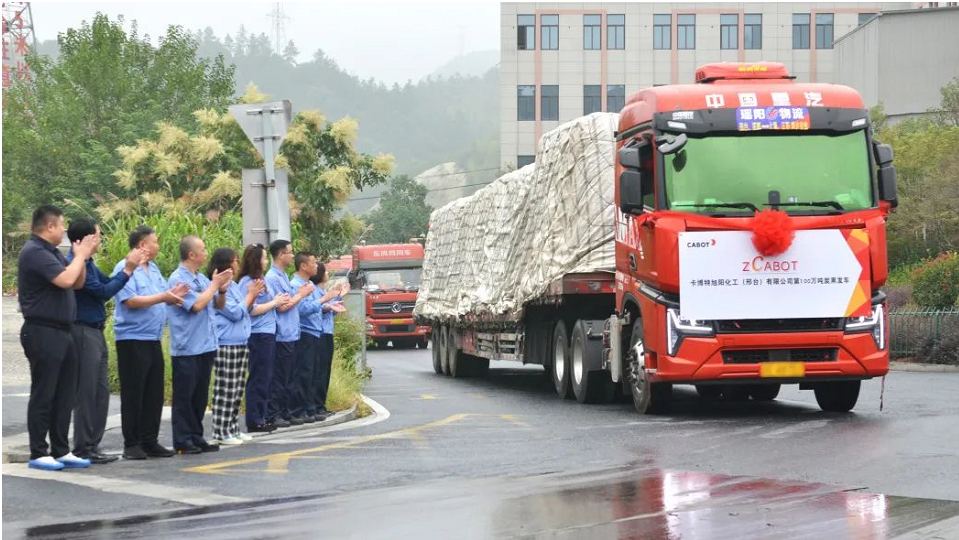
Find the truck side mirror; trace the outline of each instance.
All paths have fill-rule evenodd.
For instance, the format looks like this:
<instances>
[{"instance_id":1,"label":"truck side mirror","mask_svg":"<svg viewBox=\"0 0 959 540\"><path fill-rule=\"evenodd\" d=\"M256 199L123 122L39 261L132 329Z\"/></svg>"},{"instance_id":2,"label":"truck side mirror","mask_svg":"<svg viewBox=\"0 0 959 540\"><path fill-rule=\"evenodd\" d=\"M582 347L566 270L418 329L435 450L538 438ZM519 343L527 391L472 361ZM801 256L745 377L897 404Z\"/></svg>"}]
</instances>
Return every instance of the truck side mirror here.
<instances>
[{"instance_id":1,"label":"truck side mirror","mask_svg":"<svg viewBox=\"0 0 959 540\"><path fill-rule=\"evenodd\" d=\"M625 214L640 214L644 212L643 195L643 181L642 172L635 170L625 169L620 175L619 180L620 210Z\"/></svg>"},{"instance_id":2,"label":"truck side mirror","mask_svg":"<svg viewBox=\"0 0 959 540\"><path fill-rule=\"evenodd\" d=\"M624 168L640 169L641 167L640 147L634 144L626 144L618 151L618 155L620 163Z\"/></svg>"},{"instance_id":3,"label":"truck side mirror","mask_svg":"<svg viewBox=\"0 0 959 540\"><path fill-rule=\"evenodd\" d=\"M891 146L887 144L874 143L874 156L878 166L883 167L892 163L893 161L893 150Z\"/></svg>"},{"instance_id":4,"label":"truck side mirror","mask_svg":"<svg viewBox=\"0 0 959 540\"><path fill-rule=\"evenodd\" d=\"M892 208L898 207L897 182L897 175L895 167L891 166L884 166L879 169L878 176L878 184L880 199L884 201L889 202Z\"/></svg>"}]
</instances>

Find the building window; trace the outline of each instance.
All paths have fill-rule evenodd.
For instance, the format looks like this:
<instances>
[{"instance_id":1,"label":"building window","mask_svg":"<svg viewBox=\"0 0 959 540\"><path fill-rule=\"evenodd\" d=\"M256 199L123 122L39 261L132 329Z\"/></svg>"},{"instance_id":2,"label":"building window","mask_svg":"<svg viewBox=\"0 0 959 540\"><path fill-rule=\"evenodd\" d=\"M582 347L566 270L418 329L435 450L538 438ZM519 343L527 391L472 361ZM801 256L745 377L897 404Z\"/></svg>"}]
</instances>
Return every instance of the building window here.
<instances>
[{"instance_id":1,"label":"building window","mask_svg":"<svg viewBox=\"0 0 959 540\"><path fill-rule=\"evenodd\" d=\"M518 85L517 90L518 121L531 121L535 120L535 85Z\"/></svg>"},{"instance_id":2,"label":"building window","mask_svg":"<svg viewBox=\"0 0 959 540\"><path fill-rule=\"evenodd\" d=\"M535 155L517 155L517 169L520 169L535 162Z\"/></svg>"},{"instance_id":3,"label":"building window","mask_svg":"<svg viewBox=\"0 0 959 540\"><path fill-rule=\"evenodd\" d=\"M518 50L535 50L535 15L517 15L517 46Z\"/></svg>"},{"instance_id":4,"label":"building window","mask_svg":"<svg viewBox=\"0 0 959 540\"><path fill-rule=\"evenodd\" d=\"M870 20L878 14L875 13L858 13L858 26L861 26L865 24Z\"/></svg>"},{"instance_id":5,"label":"building window","mask_svg":"<svg viewBox=\"0 0 959 540\"><path fill-rule=\"evenodd\" d=\"M584 93L583 112L584 115L602 111L602 89L601 85L585 85L583 88Z\"/></svg>"},{"instance_id":6,"label":"building window","mask_svg":"<svg viewBox=\"0 0 959 540\"><path fill-rule=\"evenodd\" d=\"M541 85L541 120L547 121L552 120L554 121L559 119L558 94L558 85Z\"/></svg>"},{"instance_id":7,"label":"building window","mask_svg":"<svg viewBox=\"0 0 959 540\"><path fill-rule=\"evenodd\" d=\"M607 112L614 112L619 113L623 108L625 104L625 85L607 85Z\"/></svg>"},{"instance_id":8,"label":"building window","mask_svg":"<svg viewBox=\"0 0 959 540\"><path fill-rule=\"evenodd\" d=\"M558 50L559 15L541 15L541 20L540 18L542 39L541 50Z\"/></svg>"},{"instance_id":9,"label":"building window","mask_svg":"<svg viewBox=\"0 0 959 540\"><path fill-rule=\"evenodd\" d=\"M832 49L834 38L834 14L816 14L816 49Z\"/></svg>"},{"instance_id":10,"label":"building window","mask_svg":"<svg viewBox=\"0 0 959 540\"><path fill-rule=\"evenodd\" d=\"M601 50L601 29L602 19L601 15L584 15L583 19L584 31L584 50Z\"/></svg>"},{"instance_id":11,"label":"building window","mask_svg":"<svg viewBox=\"0 0 959 540\"><path fill-rule=\"evenodd\" d=\"M721 34L721 49L738 49L738 32L739 18L738 14L720 14Z\"/></svg>"},{"instance_id":12,"label":"building window","mask_svg":"<svg viewBox=\"0 0 959 540\"><path fill-rule=\"evenodd\" d=\"M695 26L696 16L689 14L687 15L677 15L677 48L683 50L683 49L690 50L695 49Z\"/></svg>"},{"instance_id":13,"label":"building window","mask_svg":"<svg viewBox=\"0 0 959 540\"><path fill-rule=\"evenodd\" d=\"M748 50L755 50L762 49L762 14L746 14L744 17L744 48Z\"/></svg>"},{"instance_id":14,"label":"building window","mask_svg":"<svg viewBox=\"0 0 959 540\"><path fill-rule=\"evenodd\" d=\"M618 15L607 15L607 49L614 50L621 50L625 49L625 15L620 14Z\"/></svg>"},{"instance_id":15,"label":"building window","mask_svg":"<svg viewBox=\"0 0 959 540\"><path fill-rule=\"evenodd\" d=\"M671 32L672 16L668 14L664 14L662 15L654 15L654 49L661 50L667 50L671 49Z\"/></svg>"},{"instance_id":16,"label":"building window","mask_svg":"<svg viewBox=\"0 0 959 540\"><path fill-rule=\"evenodd\" d=\"M810 49L810 14L793 14L793 49Z\"/></svg>"}]
</instances>

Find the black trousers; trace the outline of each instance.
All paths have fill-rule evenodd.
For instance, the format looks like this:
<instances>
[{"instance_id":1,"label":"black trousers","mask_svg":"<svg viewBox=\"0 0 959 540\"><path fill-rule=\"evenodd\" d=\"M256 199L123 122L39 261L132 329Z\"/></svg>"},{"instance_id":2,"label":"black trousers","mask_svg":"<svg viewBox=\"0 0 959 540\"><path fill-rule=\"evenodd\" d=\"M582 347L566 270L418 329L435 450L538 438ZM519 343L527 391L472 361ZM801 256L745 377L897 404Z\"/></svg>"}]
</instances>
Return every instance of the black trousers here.
<instances>
[{"instance_id":1,"label":"black trousers","mask_svg":"<svg viewBox=\"0 0 959 540\"><path fill-rule=\"evenodd\" d=\"M276 342L276 357L270 391L269 403L267 411L267 422L273 422L278 418L289 419L291 415L291 403L295 401L294 396L296 391L293 376L296 357L295 350L296 342Z\"/></svg>"},{"instance_id":2,"label":"black trousers","mask_svg":"<svg viewBox=\"0 0 959 540\"><path fill-rule=\"evenodd\" d=\"M73 412L74 434L73 452L77 455L88 455L97 449L104 435L109 406L110 394L107 373L108 353L103 330L78 324L72 330L78 361L78 380L76 404Z\"/></svg>"},{"instance_id":3,"label":"black trousers","mask_svg":"<svg viewBox=\"0 0 959 540\"><path fill-rule=\"evenodd\" d=\"M320 344L323 339L304 332L296 345L296 357L294 377L295 391L295 399L291 406L291 413L293 417L310 416L315 415L315 378L315 373L320 363Z\"/></svg>"},{"instance_id":4,"label":"black trousers","mask_svg":"<svg viewBox=\"0 0 959 540\"><path fill-rule=\"evenodd\" d=\"M276 346L274 334L252 333L248 342L249 354L249 375L247 380L245 421L248 429L265 423L276 356L275 350Z\"/></svg>"},{"instance_id":5,"label":"black trousers","mask_svg":"<svg viewBox=\"0 0 959 540\"><path fill-rule=\"evenodd\" d=\"M320 346L320 357L317 368L315 372L315 405L317 413L326 411L326 403L330 381L334 349L334 340L332 334L323 334Z\"/></svg>"},{"instance_id":6,"label":"black trousers","mask_svg":"<svg viewBox=\"0 0 959 540\"><path fill-rule=\"evenodd\" d=\"M31 388L27 413L31 460L50 455L46 438L49 433L52 456L57 458L70 453L68 434L71 416L76 397L78 363L73 338L70 331L25 321L21 329L20 340L29 363L31 378Z\"/></svg>"},{"instance_id":7,"label":"black trousers","mask_svg":"<svg viewBox=\"0 0 959 540\"><path fill-rule=\"evenodd\" d=\"M122 430L125 446L150 445L158 442L164 396L164 358L160 341L116 340L118 371L121 389L121 414Z\"/></svg>"},{"instance_id":8,"label":"black trousers","mask_svg":"<svg viewBox=\"0 0 959 540\"><path fill-rule=\"evenodd\" d=\"M202 422L208 402L211 377L216 351L196 355L172 357L173 381L172 427L174 448L179 449L205 444Z\"/></svg>"}]
</instances>

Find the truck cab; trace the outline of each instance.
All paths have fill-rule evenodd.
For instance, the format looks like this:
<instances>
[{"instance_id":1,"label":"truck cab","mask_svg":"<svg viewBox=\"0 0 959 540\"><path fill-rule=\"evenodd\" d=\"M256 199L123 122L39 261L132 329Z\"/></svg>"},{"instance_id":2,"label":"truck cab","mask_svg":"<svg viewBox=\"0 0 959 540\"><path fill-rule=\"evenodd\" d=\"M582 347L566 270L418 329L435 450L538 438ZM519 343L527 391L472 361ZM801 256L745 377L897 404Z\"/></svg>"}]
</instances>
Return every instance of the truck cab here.
<instances>
[{"instance_id":1,"label":"truck cab","mask_svg":"<svg viewBox=\"0 0 959 540\"><path fill-rule=\"evenodd\" d=\"M782 384L799 384L801 389L812 389L823 410L848 411L857 403L860 381L885 375L889 365L887 304L881 288L887 279L885 221L897 202L891 149L872 138L868 111L857 91L841 85L796 83L781 63L714 63L697 69L695 84L652 87L631 97L621 113L616 146L616 315L611 319L608 355L614 380L623 377L640 412L650 412L667 404L674 384L694 384L702 396L765 400L775 398ZM789 245L783 252L768 255L758 251L758 214L765 210L777 214L779 230L762 232Z\"/></svg>"},{"instance_id":2,"label":"truck cab","mask_svg":"<svg viewBox=\"0 0 959 540\"><path fill-rule=\"evenodd\" d=\"M394 348L427 348L431 327L417 325L413 319L413 311L421 281L424 250L421 244L356 245L353 250L350 276L351 286L364 289L366 298L366 326L367 338L373 341L377 346L384 347L391 342Z\"/></svg>"}]
</instances>

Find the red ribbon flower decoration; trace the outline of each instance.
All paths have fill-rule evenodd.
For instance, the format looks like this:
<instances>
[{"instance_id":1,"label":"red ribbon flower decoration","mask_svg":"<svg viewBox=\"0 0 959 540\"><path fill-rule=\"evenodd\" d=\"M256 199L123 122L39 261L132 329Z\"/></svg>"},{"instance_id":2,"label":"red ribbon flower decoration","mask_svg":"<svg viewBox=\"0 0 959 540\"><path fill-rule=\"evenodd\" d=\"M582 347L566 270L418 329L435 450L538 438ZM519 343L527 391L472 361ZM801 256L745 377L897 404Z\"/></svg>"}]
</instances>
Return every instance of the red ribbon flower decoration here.
<instances>
[{"instance_id":1,"label":"red ribbon flower decoration","mask_svg":"<svg viewBox=\"0 0 959 540\"><path fill-rule=\"evenodd\" d=\"M752 221L753 236L752 243L759 253L765 256L776 256L782 254L790 247L795 236L795 232L792 221L786 212L770 209L766 209L756 213Z\"/></svg>"}]
</instances>

